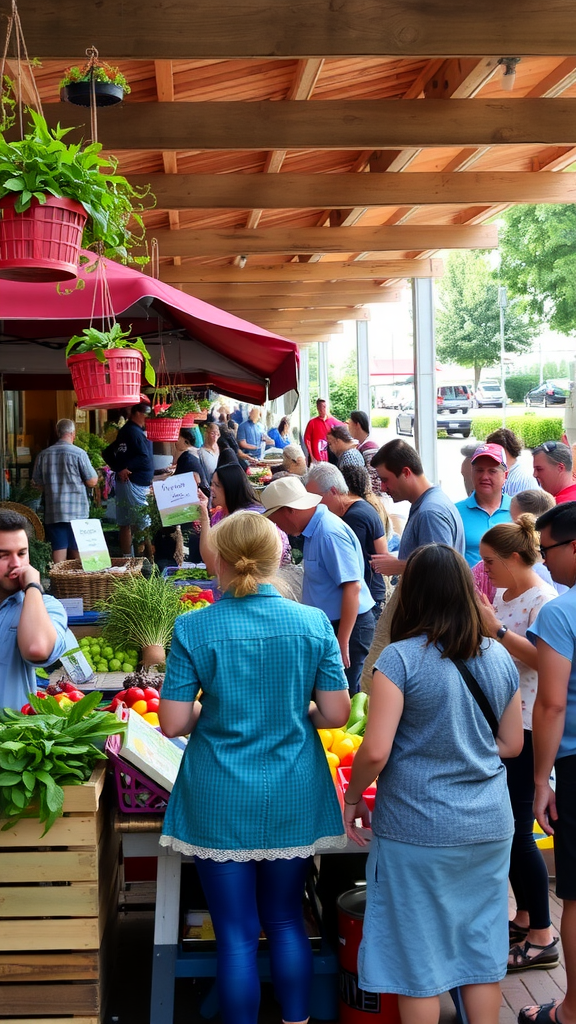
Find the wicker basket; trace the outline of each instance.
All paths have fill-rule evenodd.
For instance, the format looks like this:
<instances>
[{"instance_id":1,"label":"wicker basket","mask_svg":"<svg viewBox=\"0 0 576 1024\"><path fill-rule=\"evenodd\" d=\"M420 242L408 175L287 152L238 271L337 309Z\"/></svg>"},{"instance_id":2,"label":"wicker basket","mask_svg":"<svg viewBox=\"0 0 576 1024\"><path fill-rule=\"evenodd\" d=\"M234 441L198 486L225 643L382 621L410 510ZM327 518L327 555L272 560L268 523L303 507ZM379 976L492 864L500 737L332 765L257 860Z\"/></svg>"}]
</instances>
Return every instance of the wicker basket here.
<instances>
[{"instance_id":1,"label":"wicker basket","mask_svg":"<svg viewBox=\"0 0 576 1024\"><path fill-rule=\"evenodd\" d=\"M68 560L56 563L49 573L52 595L59 599L82 598L85 612L92 609L98 600L105 600L112 594L115 581L125 579L130 576L142 574L143 558L111 558L112 566L128 566L125 574L113 573L108 570L89 572L83 570L80 559Z\"/></svg>"}]
</instances>

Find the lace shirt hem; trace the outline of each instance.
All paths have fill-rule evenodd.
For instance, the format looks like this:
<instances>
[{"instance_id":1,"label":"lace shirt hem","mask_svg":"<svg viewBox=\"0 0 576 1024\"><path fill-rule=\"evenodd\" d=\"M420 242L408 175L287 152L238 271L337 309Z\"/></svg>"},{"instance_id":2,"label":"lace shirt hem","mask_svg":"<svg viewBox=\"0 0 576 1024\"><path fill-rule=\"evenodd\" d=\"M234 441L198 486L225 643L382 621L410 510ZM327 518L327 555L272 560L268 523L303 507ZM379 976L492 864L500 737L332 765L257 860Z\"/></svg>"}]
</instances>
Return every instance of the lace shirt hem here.
<instances>
[{"instance_id":1,"label":"lace shirt hem","mask_svg":"<svg viewBox=\"0 0 576 1024\"><path fill-rule=\"evenodd\" d=\"M172 836L162 835L159 841L161 846L170 847L175 851L189 856L193 856L218 862L233 861L240 862L300 858L306 858L331 848L345 848L347 840L346 834L335 836L318 838L312 845L273 849L212 849L189 844Z\"/></svg>"}]
</instances>

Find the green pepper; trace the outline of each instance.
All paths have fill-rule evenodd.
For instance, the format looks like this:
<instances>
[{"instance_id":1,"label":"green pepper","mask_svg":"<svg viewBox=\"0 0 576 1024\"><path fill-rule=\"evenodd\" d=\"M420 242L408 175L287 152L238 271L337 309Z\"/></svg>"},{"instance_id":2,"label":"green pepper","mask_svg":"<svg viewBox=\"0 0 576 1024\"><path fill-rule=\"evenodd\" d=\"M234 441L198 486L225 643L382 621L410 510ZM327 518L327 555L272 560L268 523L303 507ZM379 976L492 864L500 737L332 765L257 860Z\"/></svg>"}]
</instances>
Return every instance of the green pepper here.
<instances>
[{"instance_id":1,"label":"green pepper","mask_svg":"<svg viewBox=\"0 0 576 1024\"><path fill-rule=\"evenodd\" d=\"M366 718L368 695L363 692L358 692L351 698L351 709L349 718L345 728L346 731L351 731L351 727L357 724L361 720Z\"/></svg>"},{"instance_id":2,"label":"green pepper","mask_svg":"<svg viewBox=\"0 0 576 1024\"><path fill-rule=\"evenodd\" d=\"M367 716L364 716L351 726L346 726L346 733L352 735L359 735L363 737L367 720Z\"/></svg>"}]
</instances>

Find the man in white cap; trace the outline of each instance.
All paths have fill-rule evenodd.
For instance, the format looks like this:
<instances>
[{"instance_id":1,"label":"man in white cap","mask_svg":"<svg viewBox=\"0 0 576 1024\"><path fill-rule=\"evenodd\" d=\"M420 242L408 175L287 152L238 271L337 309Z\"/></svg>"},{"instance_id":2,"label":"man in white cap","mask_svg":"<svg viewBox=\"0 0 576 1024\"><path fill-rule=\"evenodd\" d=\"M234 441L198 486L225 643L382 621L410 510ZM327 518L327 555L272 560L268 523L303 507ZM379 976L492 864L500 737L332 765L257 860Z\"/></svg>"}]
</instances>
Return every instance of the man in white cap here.
<instances>
[{"instance_id":1,"label":"man in white cap","mask_svg":"<svg viewBox=\"0 0 576 1024\"><path fill-rule=\"evenodd\" d=\"M456 503L456 508L460 514L463 524L466 543L465 557L470 567L475 565L481 560L479 547L481 538L492 526L505 522L511 522L510 507L511 499L509 495L502 492L507 475L506 455L501 445L487 442L477 447L471 459L471 467L474 490L467 498Z\"/></svg>"},{"instance_id":2,"label":"man in white cap","mask_svg":"<svg viewBox=\"0 0 576 1024\"><path fill-rule=\"evenodd\" d=\"M358 539L346 524L321 504L321 495L308 493L299 478L287 476L273 482L261 493L266 515L276 525L291 536L304 536L304 560L303 603L322 609L330 619L338 640L351 695L357 692L363 663L370 646L374 630L374 618L371 610L374 603L364 579L364 559Z\"/></svg>"}]
</instances>

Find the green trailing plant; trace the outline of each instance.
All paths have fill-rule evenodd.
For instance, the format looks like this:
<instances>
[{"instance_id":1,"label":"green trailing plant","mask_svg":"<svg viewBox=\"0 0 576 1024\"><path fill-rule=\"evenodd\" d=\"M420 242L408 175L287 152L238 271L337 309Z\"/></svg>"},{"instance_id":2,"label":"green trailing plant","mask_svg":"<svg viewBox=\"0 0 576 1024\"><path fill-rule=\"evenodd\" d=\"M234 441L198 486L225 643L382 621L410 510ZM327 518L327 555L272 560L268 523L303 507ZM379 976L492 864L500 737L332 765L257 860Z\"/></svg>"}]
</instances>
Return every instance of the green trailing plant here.
<instances>
[{"instance_id":1,"label":"green trailing plant","mask_svg":"<svg viewBox=\"0 0 576 1024\"><path fill-rule=\"evenodd\" d=\"M106 363L106 349L133 349L139 351L144 356L144 374L147 381L153 386L155 379L155 372L152 366L149 353L140 337L128 342L131 332L131 328L123 332L120 323L115 323L110 331L101 331L93 327L85 328L81 335L73 336L68 343L66 350L66 358L73 354L92 352L101 363Z\"/></svg>"},{"instance_id":2,"label":"green trailing plant","mask_svg":"<svg viewBox=\"0 0 576 1024\"><path fill-rule=\"evenodd\" d=\"M96 469L102 468L105 464L101 454L103 450L109 444L106 440L91 432L77 430L75 437L74 444L84 450L88 454L92 466Z\"/></svg>"},{"instance_id":3,"label":"green trailing plant","mask_svg":"<svg viewBox=\"0 0 576 1024\"><path fill-rule=\"evenodd\" d=\"M180 609L178 590L166 582L156 568L147 580L143 575L133 575L124 580L115 580L112 594L104 601L98 602L96 608L106 616L102 633L104 639L117 647L126 647L142 649L156 647L167 649L170 645L175 622Z\"/></svg>"},{"instance_id":4,"label":"green trailing plant","mask_svg":"<svg viewBox=\"0 0 576 1024\"><path fill-rule=\"evenodd\" d=\"M127 94L131 93L131 88L124 74L116 66L111 66L104 62L89 62L82 67L75 65L67 68L59 85L60 90L71 84L94 81L114 85L120 88Z\"/></svg>"},{"instance_id":5,"label":"green trailing plant","mask_svg":"<svg viewBox=\"0 0 576 1024\"><path fill-rule=\"evenodd\" d=\"M105 256L128 261L130 249L144 243L143 200L148 196L154 206L154 198L148 188L143 190L133 187L124 176L117 174L118 161L113 157L104 158L101 154L102 146L99 142L86 145L65 142L64 138L71 130L58 126L54 129L49 128L44 117L28 107L26 113L30 122L22 140L8 142L0 130L0 198L10 195L15 197L15 212L27 211L34 198L42 204L51 196L68 198L82 204L88 216L83 236L83 248L97 247ZM130 225L132 221L137 227L136 234Z\"/></svg>"},{"instance_id":6,"label":"green trailing plant","mask_svg":"<svg viewBox=\"0 0 576 1024\"><path fill-rule=\"evenodd\" d=\"M10 829L24 816L31 817L36 810L36 815L45 826L43 836L47 833L58 817L62 815L64 799L63 785L78 785L88 780L96 761L107 756L97 747L111 734L125 732L126 724L118 720L113 713L95 711L102 698L102 693L96 691L87 695L68 709L63 708L51 695L41 698L29 693L29 701L34 714L29 716L8 708L0 710L0 818L7 819L2 831Z\"/></svg>"},{"instance_id":7,"label":"green trailing plant","mask_svg":"<svg viewBox=\"0 0 576 1024\"><path fill-rule=\"evenodd\" d=\"M40 574L41 578L47 578L49 570L53 563L52 558L52 548L50 543L39 540L35 537L29 537L29 557L30 563Z\"/></svg>"}]
</instances>

